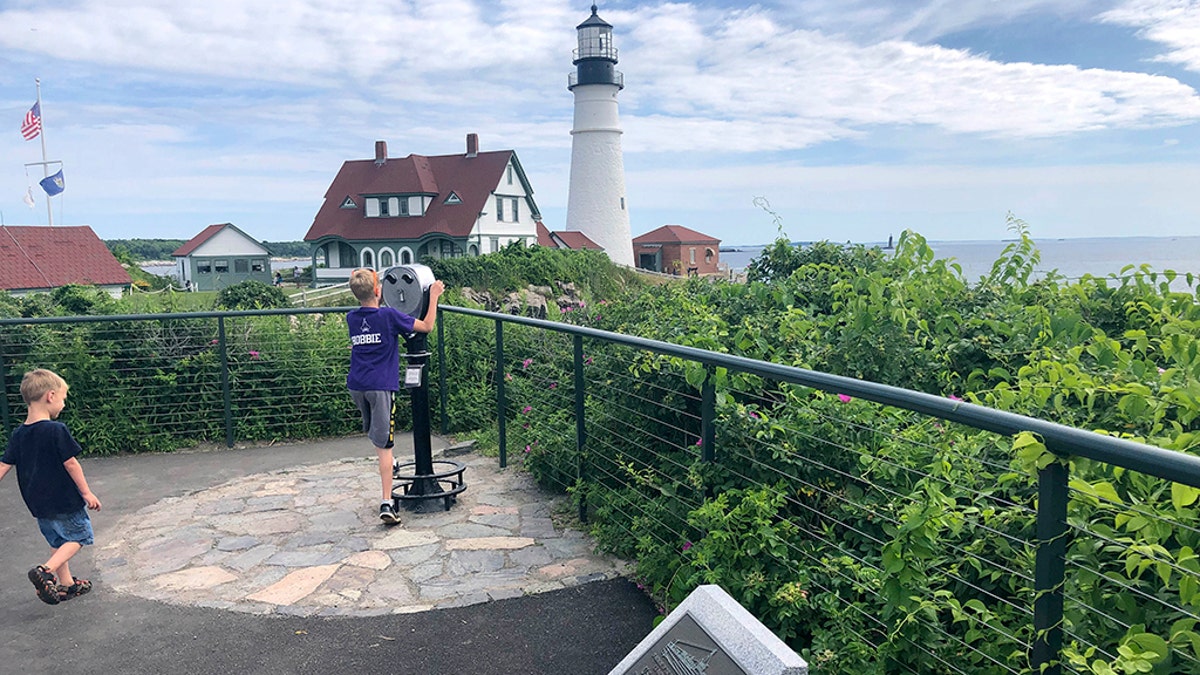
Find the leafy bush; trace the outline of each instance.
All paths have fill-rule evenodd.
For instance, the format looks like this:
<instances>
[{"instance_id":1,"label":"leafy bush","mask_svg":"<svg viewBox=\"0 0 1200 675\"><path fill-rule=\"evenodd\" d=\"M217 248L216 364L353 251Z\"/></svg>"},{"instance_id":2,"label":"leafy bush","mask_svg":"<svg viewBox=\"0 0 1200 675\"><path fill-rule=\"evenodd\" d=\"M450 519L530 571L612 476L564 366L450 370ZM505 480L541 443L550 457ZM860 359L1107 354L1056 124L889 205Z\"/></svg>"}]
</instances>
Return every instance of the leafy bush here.
<instances>
[{"instance_id":1,"label":"leafy bush","mask_svg":"<svg viewBox=\"0 0 1200 675\"><path fill-rule=\"evenodd\" d=\"M218 295L216 303L217 308L231 310L268 309L290 307L290 301L280 288L255 280L247 280L222 289Z\"/></svg>"}]
</instances>

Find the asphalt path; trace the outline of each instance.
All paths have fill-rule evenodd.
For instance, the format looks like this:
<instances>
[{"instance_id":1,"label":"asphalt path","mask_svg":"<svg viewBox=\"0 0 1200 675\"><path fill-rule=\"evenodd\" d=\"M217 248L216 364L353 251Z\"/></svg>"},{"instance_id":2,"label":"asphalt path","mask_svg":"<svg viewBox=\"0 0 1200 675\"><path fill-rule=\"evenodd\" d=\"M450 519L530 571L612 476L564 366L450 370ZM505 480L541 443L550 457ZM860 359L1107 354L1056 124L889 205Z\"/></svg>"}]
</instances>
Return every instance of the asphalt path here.
<instances>
[{"instance_id":1,"label":"asphalt path","mask_svg":"<svg viewBox=\"0 0 1200 675\"><path fill-rule=\"evenodd\" d=\"M373 617L333 618L261 616L223 610L169 605L107 590L88 546L71 561L72 573L96 582L94 592L54 607L38 601L25 573L48 556L48 548L21 499L14 474L0 483L0 673L34 673L95 672L121 674L296 673L567 674L608 673L650 630L656 611L651 602L628 580L601 581L562 590L458 608ZM275 470L288 464L305 465L364 455L364 438L300 444L80 460L93 491L104 505L93 517L97 545L104 545L107 527L120 517L167 498L209 488L246 475Z\"/></svg>"}]
</instances>

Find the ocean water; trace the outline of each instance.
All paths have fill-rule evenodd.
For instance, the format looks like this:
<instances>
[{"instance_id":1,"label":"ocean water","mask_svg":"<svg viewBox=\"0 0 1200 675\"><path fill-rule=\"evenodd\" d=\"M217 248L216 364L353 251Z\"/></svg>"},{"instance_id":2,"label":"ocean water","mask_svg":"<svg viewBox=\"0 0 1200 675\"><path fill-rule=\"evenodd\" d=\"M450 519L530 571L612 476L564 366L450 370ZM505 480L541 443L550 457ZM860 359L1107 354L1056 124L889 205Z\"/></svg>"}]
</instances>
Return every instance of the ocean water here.
<instances>
[{"instance_id":1,"label":"ocean water","mask_svg":"<svg viewBox=\"0 0 1200 675\"><path fill-rule=\"evenodd\" d=\"M290 281L293 267L303 268L311 264L311 260L307 258L289 259L271 259L270 264L272 273L278 271L282 273L285 281ZM165 264L155 263L140 264L141 268L148 273L160 276L175 277L176 268L173 263Z\"/></svg>"},{"instance_id":2,"label":"ocean water","mask_svg":"<svg viewBox=\"0 0 1200 675\"><path fill-rule=\"evenodd\" d=\"M1053 270L1070 279L1077 279L1086 274L1103 277L1118 273L1128 265L1147 265L1154 271L1174 270L1182 276L1189 272L1200 278L1200 236L1175 237L1122 237L1055 239L1034 239L1042 259L1036 268L1039 278ZM972 283L989 273L993 264L1010 241L929 241L938 258L951 258L962 267L964 277ZM735 271L742 271L763 249L759 247L738 247L739 251L720 251L720 261ZM1182 288L1178 280L1174 287Z\"/></svg>"}]
</instances>

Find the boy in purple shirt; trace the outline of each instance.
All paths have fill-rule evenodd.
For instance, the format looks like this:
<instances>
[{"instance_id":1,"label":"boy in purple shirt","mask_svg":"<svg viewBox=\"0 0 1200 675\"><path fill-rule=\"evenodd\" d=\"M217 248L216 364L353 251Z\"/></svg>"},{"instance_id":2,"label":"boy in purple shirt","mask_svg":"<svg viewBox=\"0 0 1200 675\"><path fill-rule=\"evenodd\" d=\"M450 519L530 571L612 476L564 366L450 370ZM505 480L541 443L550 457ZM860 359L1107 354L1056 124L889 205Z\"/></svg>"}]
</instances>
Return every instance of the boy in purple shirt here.
<instances>
[{"instance_id":1,"label":"boy in purple shirt","mask_svg":"<svg viewBox=\"0 0 1200 675\"><path fill-rule=\"evenodd\" d=\"M376 271L360 267L351 274L349 287L361 306L347 314L347 323L351 345L351 357L347 385L363 419L363 428L376 449L382 488L380 519L388 525L401 522L392 505L394 426L394 398L399 389L399 337L416 332L429 333L434 327L439 297L445 289L442 281L435 281L429 288L429 304L423 319L416 319L393 308L380 306L382 289Z\"/></svg>"}]
</instances>

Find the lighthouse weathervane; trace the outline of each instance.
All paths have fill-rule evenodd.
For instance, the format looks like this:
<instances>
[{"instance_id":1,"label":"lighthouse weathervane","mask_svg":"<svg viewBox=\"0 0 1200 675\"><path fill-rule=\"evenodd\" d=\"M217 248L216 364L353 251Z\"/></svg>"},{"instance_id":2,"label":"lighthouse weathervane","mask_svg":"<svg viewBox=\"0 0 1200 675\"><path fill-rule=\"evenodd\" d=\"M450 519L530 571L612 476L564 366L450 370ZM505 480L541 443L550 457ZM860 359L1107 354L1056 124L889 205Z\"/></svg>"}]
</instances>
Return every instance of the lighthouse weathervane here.
<instances>
[{"instance_id":1,"label":"lighthouse weathervane","mask_svg":"<svg viewBox=\"0 0 1200 675\"><path fill-rule=\"evenodd\" d=\"M616 70L617 52L612 40L612 26L598 16L597 7L593 3L590 17L577 26L578 44L573 60L576 70L569 75L568 88L574 94L574 115L566 229L581 232L603 248L613 263L633 267L632 241L626 199L617 94L624 86L622 73Z\"/></svg>"}]
</instances>

